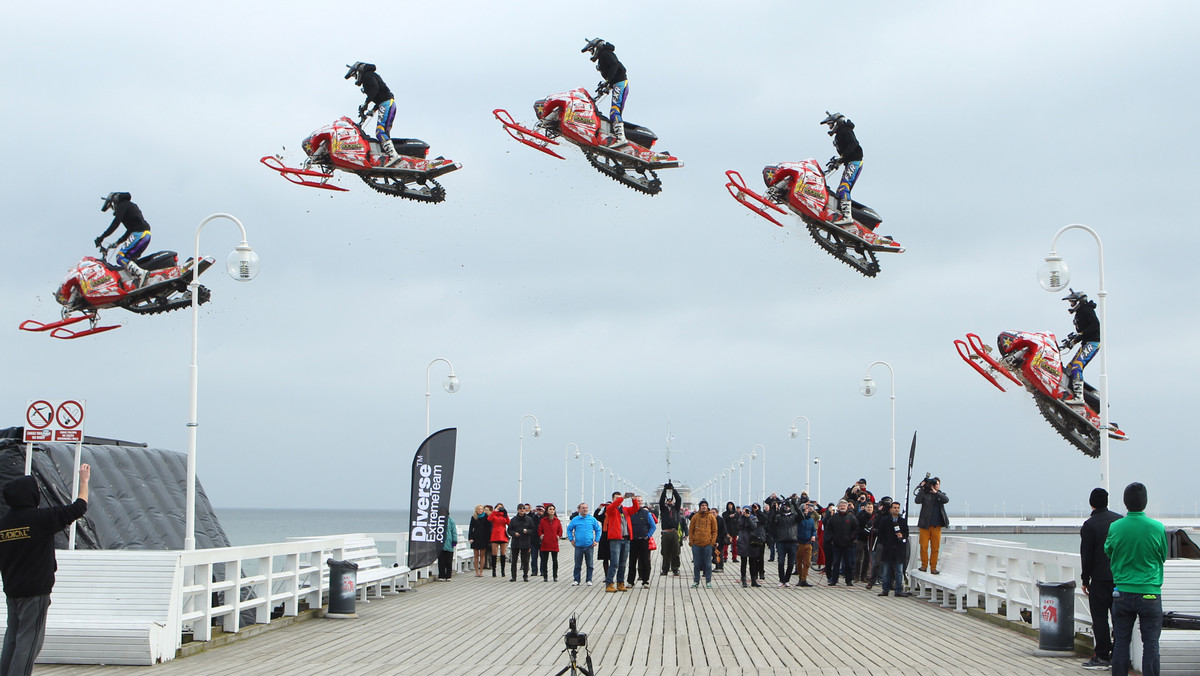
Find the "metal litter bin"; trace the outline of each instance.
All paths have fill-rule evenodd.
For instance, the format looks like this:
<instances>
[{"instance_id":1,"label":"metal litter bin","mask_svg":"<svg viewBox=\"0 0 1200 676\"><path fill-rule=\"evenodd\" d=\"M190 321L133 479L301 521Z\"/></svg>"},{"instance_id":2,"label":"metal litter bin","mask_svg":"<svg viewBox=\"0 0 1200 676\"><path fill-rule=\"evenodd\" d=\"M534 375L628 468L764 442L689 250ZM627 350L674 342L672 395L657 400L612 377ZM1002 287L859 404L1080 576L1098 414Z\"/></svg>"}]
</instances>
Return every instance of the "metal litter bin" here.
<instances>
[{"instance_id":1,"label":"metal litter bin","mask_svg":"<svg viewBox=\"0 0 1200 676\"><path fill-rule=\"evenodd\" d=\"M325 616L332 618L356 618L356 580L358 567L357 563L346 561L341 561L330 558L326 562L330 569L329 580L329 605Z\"/></svg>"},{"instance_id":2,"label":"metal litter bin","mask_svg":"<svg viewBox=\"0 0 1200 676\"><path fill-rule=\"evenodd\" d=\"M1074 581L1056 583L1038 582L1040 615L1039 634L1039 649L1051 651L1074 651L1074 600L1076 584Z\"/></svg>"}]
</instances>

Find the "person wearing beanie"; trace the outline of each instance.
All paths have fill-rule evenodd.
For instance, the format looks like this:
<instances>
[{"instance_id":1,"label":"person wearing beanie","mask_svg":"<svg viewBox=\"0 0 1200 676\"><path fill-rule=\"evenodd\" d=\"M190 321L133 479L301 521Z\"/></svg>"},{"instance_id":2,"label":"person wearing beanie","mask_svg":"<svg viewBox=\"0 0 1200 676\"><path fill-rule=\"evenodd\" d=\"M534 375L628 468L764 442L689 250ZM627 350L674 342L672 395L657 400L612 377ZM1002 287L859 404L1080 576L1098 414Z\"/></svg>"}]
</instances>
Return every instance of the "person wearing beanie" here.
<instances>
[{"instance_id":1,"label":"person wearing beanie","mask_svg":"<svg viewBox=\"0 0 1200 676\"><path fill-rule=\"evenodd\" d=\"M1090 495L1089 503L1093 509L1091 515L1085 522L1080 530L1081 577L1082 589L1088 598L1094 638L1094 653L1091 659L1082 664L1085 669L1102 670L1110 668L1113 647L1109 620L1113 602L1113 577L1108 557L1103 551L1111 523L1121 518L1118 514L1108 509L1109 495L1103 488L1095 488Z\"/></svg>"},{"instance_id":2,"label":"person wearing beanie","mask_svg":"<svg viewBox=\"0 0 1200 676\"><path fill-rule=\"evenodd\" d=\"M32 476L24 476L14 479L4 486L2 495L9 510L0 520L0 566L7 607L7 623L0 660L0 673L13 676L30 674L44 641L47 613L57 568L54 543L55 535L84 515L88 509L90 464L80 464L78 498L71 504L39 508L40 492L37 480Z\"/></svg>"},{"instance_id":3,"label":"person wearing beanie","mask_svg":"<svg viewBox=\"0 0 1200 676\"><path fill-rule=\"evenodd\" d=\"M1126 486L1123 497L1127 512L1126 516L1110 524L1103 551L1109 557L1115 588L1112 611L1114 641L1111 664L1113 676L1127 676L1130 668L1130 645L1135 619L1139 624L1143 644L1142 673L1148 676L1157 676L1160 664L1159 641L1162 625L1161 589L1164 565L1169 550L1164 525L1144 514L1148 499L1146 487L1137 481Z\"/></svg>"}]
</instances>

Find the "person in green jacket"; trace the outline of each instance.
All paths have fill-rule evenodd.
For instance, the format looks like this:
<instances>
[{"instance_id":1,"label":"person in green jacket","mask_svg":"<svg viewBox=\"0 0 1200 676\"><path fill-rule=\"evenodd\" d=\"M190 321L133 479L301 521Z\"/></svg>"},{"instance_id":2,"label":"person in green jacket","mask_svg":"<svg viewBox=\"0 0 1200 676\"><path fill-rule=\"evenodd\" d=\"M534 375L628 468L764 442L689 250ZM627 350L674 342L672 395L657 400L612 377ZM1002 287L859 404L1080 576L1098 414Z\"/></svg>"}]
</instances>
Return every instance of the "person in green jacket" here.
<instances>
[{"instance_id":1,"label":"person in green jacket","mask_svg":"<svg viewBox=\"0 0 1200 676\"><path fill-rule=\"evenodd\" d=\"M1144 676L1158 676L1160 667L1159 639L1162 626L1161 590L1164 566L1168 551L1168 543L1163 523L1145 516L1145 509L1148 502L1147 488L1142 484L1134 481L1125 488L1124 499L1127 515L1111 524L1103 550L1110 560L1115 588L1113 608L1114 642L1111 667L1114 676L1127 676L1130 668L1130 644L1135 619L1139 623L1143 645L1142 672Z\"/></svg>"}]
</instances>

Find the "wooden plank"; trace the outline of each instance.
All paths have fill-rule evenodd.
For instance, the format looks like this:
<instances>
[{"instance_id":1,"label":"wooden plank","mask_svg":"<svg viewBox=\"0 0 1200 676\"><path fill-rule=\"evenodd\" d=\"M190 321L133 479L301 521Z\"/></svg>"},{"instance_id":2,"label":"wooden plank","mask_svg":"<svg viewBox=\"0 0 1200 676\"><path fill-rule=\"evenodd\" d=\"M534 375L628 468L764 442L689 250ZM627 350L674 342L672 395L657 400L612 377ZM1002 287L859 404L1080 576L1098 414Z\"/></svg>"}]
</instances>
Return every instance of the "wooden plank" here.
<instances>
[{"instance_id":1,"label":"wooden plank","mask_svg":"<svg viewBox=\"0 0 1200 676\"><path fill-rule=\"evenodd\" d=\"M570 550L560 553L560 582L509 582L507 578L456 574L450 582L423 582L408 592L357 606L357 620L315 619L153 667L154 676L202 673L274 674L327 672L380 675L464 673L511 674L552 674L568 664L562 637L572 612L578 616L579 629L587 633L594 663L604 676L644 676L770 674L841 675L846 674L898 674L998 676L1077 672L1076 660L1048 660L1031 657L1037 643L1032 639L916 599L881 598L861 587L776 588L776 568L768 563L765 587L742 589L739 570L730 562L724 573L714 574L713 589L691 589L691 551L685 547L682 577L651 575L651 588L608 594L602 585L570 587ZM146 674L145 668L38 665L38 674L70 676ZM888 642L879 640L879 626L887 627Z\"/></svg>"}]
</instances>

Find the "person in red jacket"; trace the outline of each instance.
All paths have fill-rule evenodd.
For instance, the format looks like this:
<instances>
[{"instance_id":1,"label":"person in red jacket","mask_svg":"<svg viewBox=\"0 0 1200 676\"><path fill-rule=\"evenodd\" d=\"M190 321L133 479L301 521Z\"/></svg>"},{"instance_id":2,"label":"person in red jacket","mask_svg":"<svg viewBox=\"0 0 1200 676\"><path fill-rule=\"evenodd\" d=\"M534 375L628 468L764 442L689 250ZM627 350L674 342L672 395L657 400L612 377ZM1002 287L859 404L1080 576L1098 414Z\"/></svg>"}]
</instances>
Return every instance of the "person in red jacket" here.
<instances>
[{"instance_id":1,"label":"person in red jacket","mask_svg":"<svg viewBox=\"0 0 1200 676\"><path fill-rule=\"evenodd\" d=\"M625 583L625 568L629 552L631 533L632 529L627 510L622 504L625 498L632 497L633 493L627 493L623 496L619 491L613 493L612 500L606 509L604 526L608 540L610 559L606 577L606 592L627 591Z\"/></svg>"},{"instance_id":2,"label":"person in red jacket","mask_svg":"<svg viewBox=\"0 0 1200 676\"><path fill-rule=\"evenodd\" d=\"M540 562L543 581L549 581L550 571L547 564L552 558L553 564L553 581L557 582L558 568L559 539L563 537L563 528L553 504L548 504L545 509L545 515L539 523L538 532L540 539Z\"/></svg>"},{"instance_id":3,"label":"person in red jacket","mask_svg":"<svg viewBox=\"0 0 1200 676\"><path fill-rule=\"evenodd\" d=\"M488 518L492 525L491 540L493 557L498 557L500 564L500 574L502 578L505 574L506 556L508 544L507 526L510 520L502 503L497 503L493 509L488 513ZM493 561L492 576L496 576L495 564Z\"/></svg>"}]
</instances>

